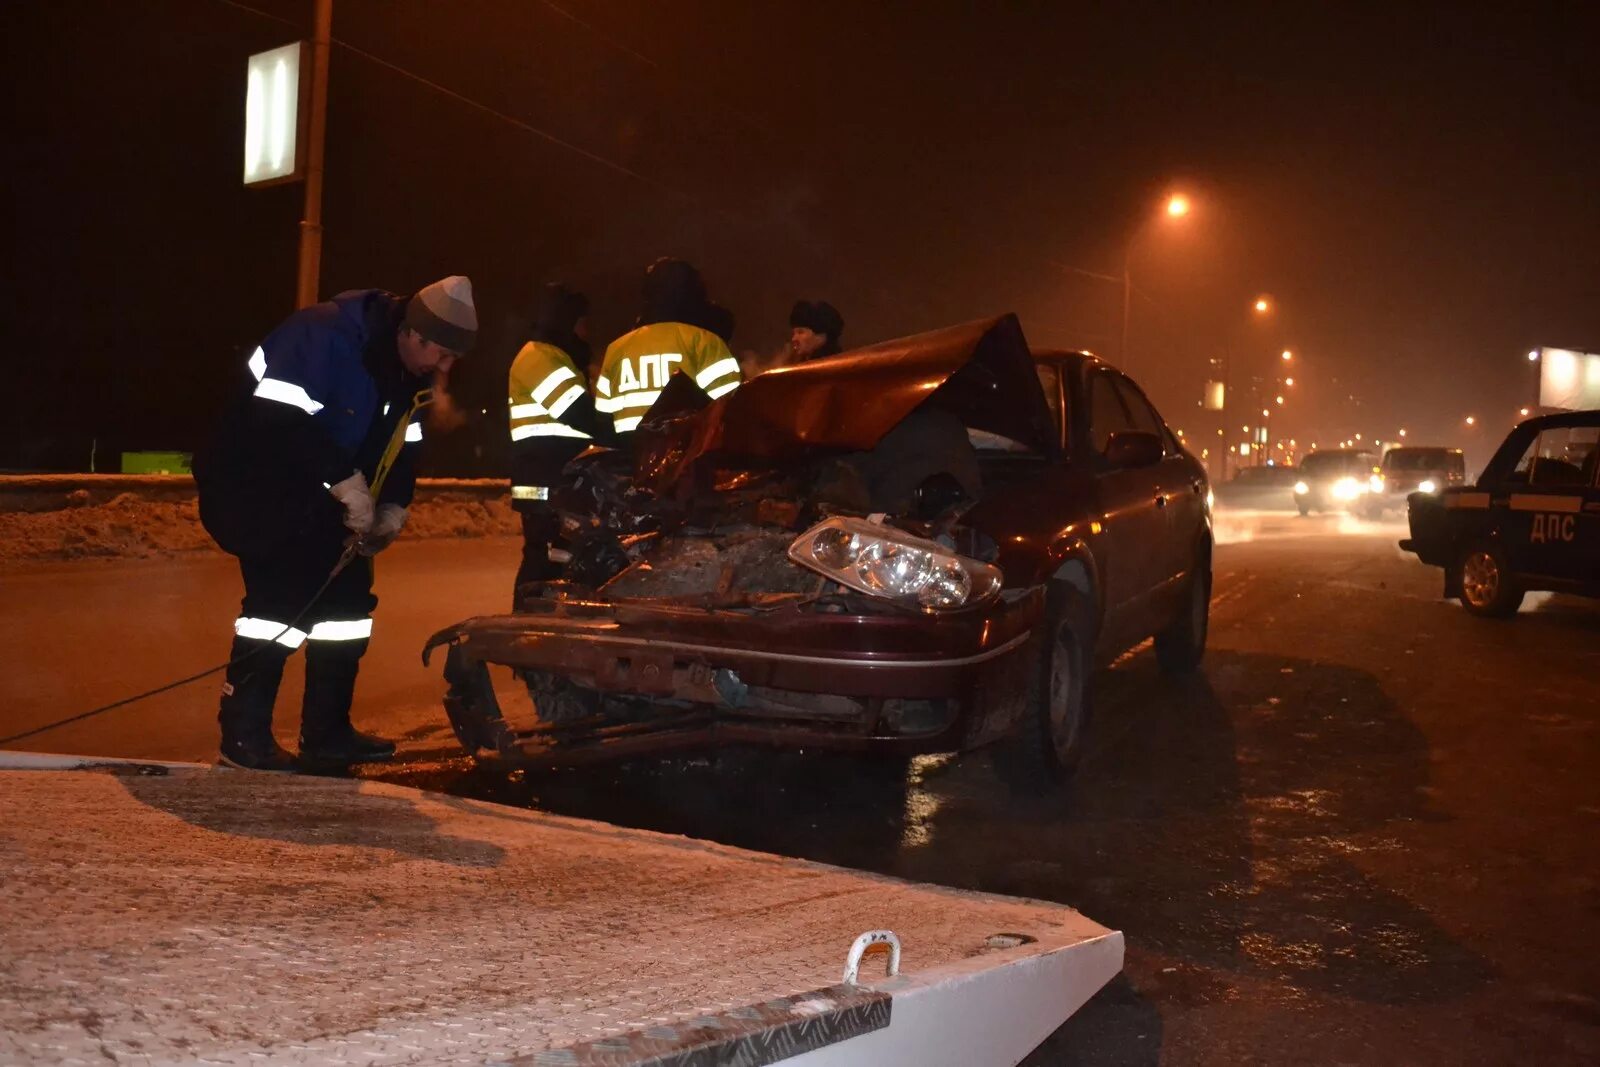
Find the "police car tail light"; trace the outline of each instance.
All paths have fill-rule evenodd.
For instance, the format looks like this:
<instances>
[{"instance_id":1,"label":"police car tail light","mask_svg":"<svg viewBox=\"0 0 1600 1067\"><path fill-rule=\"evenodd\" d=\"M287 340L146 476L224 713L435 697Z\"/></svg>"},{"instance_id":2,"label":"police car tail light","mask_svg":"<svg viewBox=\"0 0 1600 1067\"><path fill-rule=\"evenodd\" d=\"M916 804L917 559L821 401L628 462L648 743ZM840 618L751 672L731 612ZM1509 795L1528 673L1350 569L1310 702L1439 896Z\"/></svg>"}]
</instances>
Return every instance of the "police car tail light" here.
<instances>
[{"instance_id":1,"label":"police car tail light","mask_svg":"<svg viewBox=\"0 0 1600 1067\"><path fill-rule=\"evenodd\" d=\"M1437 489L1436 483L1430 479L1425 479L1419 483L1418 490L1424 493L1434 493Z\"/></svg>"},{"instance_id":2,"label":"police car tail light","mask_svg":"<svg viewBox=\"0 0 1600 1067\"><path fill-rule=\"evenodd\" d=\"M997 595L1003 582L1000 568L956 554L939 544L881 524L855 518L835 517L813 526L792 543L787 554L794 561L856 591L928 611L946 611L981 603Z\"/></svg>"}]
</instances>

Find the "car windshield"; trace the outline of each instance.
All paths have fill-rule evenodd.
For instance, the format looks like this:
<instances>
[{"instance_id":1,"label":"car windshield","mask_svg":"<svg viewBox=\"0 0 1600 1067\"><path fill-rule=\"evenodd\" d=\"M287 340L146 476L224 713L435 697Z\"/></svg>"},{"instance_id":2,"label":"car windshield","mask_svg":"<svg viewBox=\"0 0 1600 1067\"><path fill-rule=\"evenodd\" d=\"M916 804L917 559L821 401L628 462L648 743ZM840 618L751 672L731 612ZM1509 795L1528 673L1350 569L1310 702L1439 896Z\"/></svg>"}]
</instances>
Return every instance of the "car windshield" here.
<instances>
[{"instance_id":1,"label":"car windshield","mask_svg":"<svg viewBox=\"0 0 1600 1067\"><path fill-rule=\"evenodd\" d=\"M1401 471L1436 470L1460 469L1462 465L1462 455L1449 449L1438 448L1412 449L1395 449L1386 454L1383 465L1386 470Z\"/></svg>"},{"instance_id":2,"label":"car windshield","mask_svg":"<svg viewBox=\"0 0 1600 1067\"><path fill-rule=\"evenodd\" d=\"M1361 470L1370 465L1370 461L1363 454L1355 453L1335 452L1337 453L1315 453L1306 457L1302 462L1300 469L1303 475L1311 477L1327 476Z\"/></svg>"}]
</instances>

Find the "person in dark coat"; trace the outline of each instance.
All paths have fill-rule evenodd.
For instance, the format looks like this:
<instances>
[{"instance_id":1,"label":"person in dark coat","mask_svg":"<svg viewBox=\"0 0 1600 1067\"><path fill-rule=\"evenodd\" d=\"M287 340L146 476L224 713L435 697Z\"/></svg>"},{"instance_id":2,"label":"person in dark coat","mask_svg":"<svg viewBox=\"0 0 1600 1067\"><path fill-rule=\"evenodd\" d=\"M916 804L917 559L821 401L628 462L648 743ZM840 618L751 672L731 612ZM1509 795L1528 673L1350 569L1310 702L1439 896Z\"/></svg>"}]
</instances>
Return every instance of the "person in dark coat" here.
<instances>
[{"instance_id":1,"label":"person in dark coat","mask_svg":"<svg viewBox=\"0 0 1600 1067\"><path fill-rule=\"evenodd\" d=\"M840 341L844 325L843 317L832 305L824 301L799 300L793 307L790 317L791 334L788 349L788 364L800 363L837 354L842 351Z\"/></svg>"},{"instance_id":2,"label":"person in dark coat","mask_svg":"<svg viewBox=\"0 0 1600 1067\"><path fill-rule=\"evenodd\" d=\"M271 730L273 709L286 659L301 643L307 646L299 757L307 764L344 764L392 757L393 743L356 731L349 720L356 676L372 630L372 567L362 558L335 569L351 545L368 557L388 547L403 529L413 492L422 432L421 412L434 374L443 373L474 344L477 325L470 280L454 275L406 297L374 289L348 292L291 314L255 348L238 394L227 408L216 436L195 462L201 521L220 547L238 558L245 589L219 710L221 760L236 767L269 771L294 771L296 759L278 745ZM372 484L385 453L393 453L392 465L375 496Z\"/></svg>"}]
</instances>

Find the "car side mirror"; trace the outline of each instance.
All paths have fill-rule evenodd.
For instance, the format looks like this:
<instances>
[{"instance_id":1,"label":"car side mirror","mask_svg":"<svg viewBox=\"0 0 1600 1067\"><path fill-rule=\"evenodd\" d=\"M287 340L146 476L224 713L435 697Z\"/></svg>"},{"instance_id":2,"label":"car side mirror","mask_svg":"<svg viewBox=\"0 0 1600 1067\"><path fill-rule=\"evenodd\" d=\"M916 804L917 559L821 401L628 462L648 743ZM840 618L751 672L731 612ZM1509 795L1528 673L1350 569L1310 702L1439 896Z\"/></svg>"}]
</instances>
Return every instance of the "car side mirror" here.
<instances>
[{"instance_id":1,"label":"car side mirror","mask_svg":"<svg viewBox=\"0 0 1600 1067\"><path fill-rule=\"evenodd\" d=\"M1161 438L1155 434L1142 431L1115 431L1109 437L1104 456L1112 466L1119 469L1133 469L1155 465L1163 459L1164 447Z\"/></svg>"}]
</instances>

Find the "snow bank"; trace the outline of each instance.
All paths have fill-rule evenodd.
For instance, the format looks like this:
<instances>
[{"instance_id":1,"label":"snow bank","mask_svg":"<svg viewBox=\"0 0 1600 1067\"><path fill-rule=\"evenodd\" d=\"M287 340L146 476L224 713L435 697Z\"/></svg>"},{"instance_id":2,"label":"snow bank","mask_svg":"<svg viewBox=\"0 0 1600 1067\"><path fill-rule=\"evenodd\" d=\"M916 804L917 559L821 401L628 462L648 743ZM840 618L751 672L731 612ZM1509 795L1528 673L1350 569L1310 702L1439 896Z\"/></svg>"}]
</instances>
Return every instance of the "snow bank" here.
<instances>
[{"instance_id":1,"label":"snow bank","mask_svg":"<svg viewBox=\"0 0 1600 1067\"><path fill-rule=\"evenodd\" d=\"M149 558L186 553L219 552L200 524L192 482L185 478L132 478L81 476L56 476L48 478L0 478L0 565L93 558ZM422 480L419 485L404 538L465 538L519 534L520 526L503 482L487 480Z\"/></svg>"}]
</instances>

